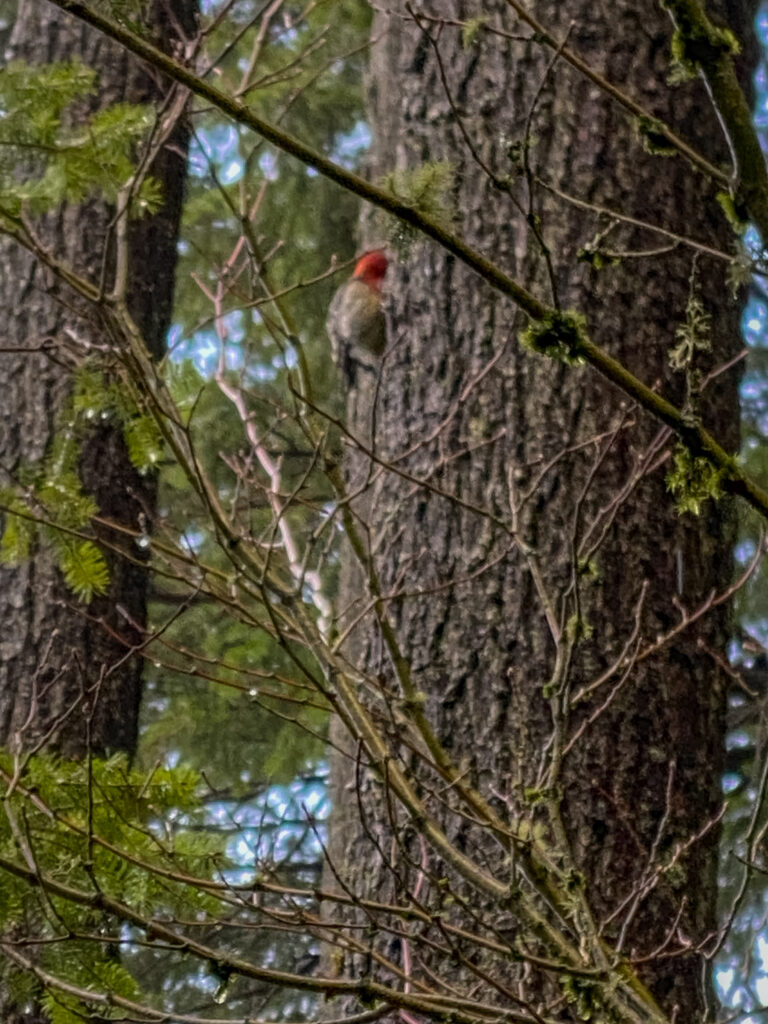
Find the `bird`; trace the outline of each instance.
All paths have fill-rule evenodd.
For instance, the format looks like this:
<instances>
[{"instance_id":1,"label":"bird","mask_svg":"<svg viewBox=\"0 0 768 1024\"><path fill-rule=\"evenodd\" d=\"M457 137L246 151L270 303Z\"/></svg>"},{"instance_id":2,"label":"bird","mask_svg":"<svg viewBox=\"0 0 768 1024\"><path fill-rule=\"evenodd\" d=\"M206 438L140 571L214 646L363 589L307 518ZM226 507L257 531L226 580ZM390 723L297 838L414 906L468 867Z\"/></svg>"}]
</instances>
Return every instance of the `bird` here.
<instances>
[{"instance_id":1,"label":"bird","mask_svg":"<svg viewBox=\"0 0 768 1024\"><path fill-rule=\"evenodd\" d=\"M352 277L337 290L330 305L326 324L334 360L350 386L354 386L358 367L376 373L387 343L386 321L382 307L382 289L389 262L383 249L374 249L364 254L356 263Z\"/></svg>"}]
</instances>

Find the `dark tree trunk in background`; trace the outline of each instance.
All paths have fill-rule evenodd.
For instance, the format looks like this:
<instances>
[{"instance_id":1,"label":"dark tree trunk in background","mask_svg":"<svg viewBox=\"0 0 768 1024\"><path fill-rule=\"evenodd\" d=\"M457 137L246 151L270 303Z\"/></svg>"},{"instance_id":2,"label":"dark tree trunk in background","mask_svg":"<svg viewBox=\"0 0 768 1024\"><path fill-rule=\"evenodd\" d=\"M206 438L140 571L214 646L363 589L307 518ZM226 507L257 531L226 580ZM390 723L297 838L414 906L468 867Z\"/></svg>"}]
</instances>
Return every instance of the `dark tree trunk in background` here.
<instances>
[{"instance_id":1,"label":"dark tree trunk in background","mask_svg":"<svg viewBox=\"0 0 768 1024\"><path fill-rule=\"evenodd\" d=\"M421 242L388 275L392 349L384 365L376 415L378 451L406 469L511 525L510 492L525 493L549 461L560 455L520 513L519 534L535 549L548 591L557 597L572 579L572 538L586 554L600 537L596 581L578 583L583 617L594 632L574 650L571 694L617 658L632 632L642 586L648 585L640 620L641 648L679 621L679 604L691 611L730 581L735 516L725 501L698 518L677 516L664 480L670 464L646 466L640 460L660 428L590 370L567 368L523 350L516 339L525 322L518 312L443 250ZM387 609L443 744L485 796L509 816L525 806L524 790L535 785L553 720L544 687L552 675L555 649L530 573L507 533L487 518L384 472L367 503L383 593L429 588L429 596L389 602ZM727 611L721 607L634 668L616 694L602 688L574 713L568 731L585 730L562 762L563 814L577 865L585 873L591 907L613 941L623 921L622 904L640 881L653 853L662 864L718 815L724 740L724 677L708 651L723 651L728 635ZM727 251L733 240L707 182L681 159L645 154L625 113L561 60L547 76L532 119L530 161L535 174L565 193L651 221ZM372 104L376 174L446 159L455 165L458 223L471 242L524 284L551 301L545 264L532 230L469 153L450 106L430 44L396 1L396 16L378 15L373 33ZM560 305L586 312L593 338L640 376L680 402L684 388L667 363L689 296L690 248L594 270L576 255L609 222L538 187L534 204L551 251ZM701 83L668 86L671 23L657 4L618 0L540 0L527 6L557 39L567 38L588 62L668 122L709 157L727 165L727 150ZM685 851L639 905L627 930L624 955L651 957L639 970L664 1010L689 1023L704 1016L703 957L680 946L705 942L714 932L718 830L715 825ZM484 31L465 49L456 30L443 26L438 40L452 97L481 158L501 177L514 172L509 143L522 141L529 113L553 52ZM394 895L379 852L390 849L388 814L375 804L376 784L362 781L380 851L359 828L350 768L337 760L333 780L338 816L331 851L350 889L378 899ZM713 353L704 369L725 363L740 349L739 310L724 283L724 264L700 257L698 275L703 301L712 318ZM737 371L728 371L706 390L703 421L731 452L740 444ZM446 3L424 7L434 16L462 20L481 15L510 32L528 35L505 3ZM459 847L504 871L500 855L465 819L430 805ZM373 625L353 642L362 665L393 683L380 640ZM621 226L608 236L611 250L657 249L659 236ZM372 391L350 395L350 424L365 434ZM752 9L733 1L725 15L742 40L750 37ZM534 1001L546 991L534 973L521 990ZM503 356L474 386L468 387L501 349ZM415 868L401 863L402 877L414 884ZM520 178L514 192L527 204L525 181ZM644 469L651 470L621 497L622 490Z\"/></svg>"},{"instance_id":2,"label":"dark tree trunk in background","mask_svg":"<svg viewBox=\"0 0 768 1024\"><path fill-rule=\"evenodd\" d=\"M86 744L85 714L92 714L90 738L93 750L134 751L143 665L140 657L130 655L129 646L139 642L146 615L147 575L144 566L107 552L111 581L108 594L84 607L68 590L48 553L42 551L20 568L0 568L0 743L29 749L43 740L66 755L82 755ZM3 470L16 473L22 465L43 458L61 424L57 419L72 382L66 354L70 333L96 346L106 343L97 317L16 245L0 238L0 333L6 346L29 346L30 353L0 355L0 385L4 403L0 416L0 458ZM98 83L91 104L94 110L119 102L161 104L169 85L110 41L40 0L21 0L6 57L36 64L77 59L98 72ZM159 213L129 226L131 258L128 304L152 352L161 354L170 322L177 239L186 164L186 132L178 129L158 154L151 172L162 184L164 200ZM82 452L81 469L86 490L95 496L102 516L135 531L150 524L155 502L155 480L139 474L130 462L120 428L108 423L95 427ZM113 209L95 199L79 206L63 206L38 225L39 236L52 253L98 285L104 265L109 286L114 246L108 246ZM173 4L151 4L148 16L155 38L167 49L178 45L178 26L190 35L194 30L195 0L173 0ZM102 540L131 549L131 541L122 534L100 528ZM53 346L45 352L38 349L44 340Z\"/></svg>"},{"instance_id":3,"label":"dark tree trunk in background","mask_svg":"<svg viewBox=\"0 0 768 1024\"><path fill-rule=\"evenodd\" d=\"M105 542L130 551L127 559L105 548L110 574L109 593L83 606L67 588L49 553L43 549L19 568L0 567L0 744L29 751L42 743L67 756L81 757L89 746L96 753L135 750L143 663L129 648L143 639L148 581L140 550L123 533L100 526L97 535ZM21 466L44 457L62 423L60 413L71 388L71 335L98 347L108 342L96 315L15 244L0 237L0 334L7 346L29 347L29 353L0 355L0 388L4 397L0 421L0 461L5 472L16 474ZM107 39L40 0L21 0L6 57L34 64L78 60L97 71L98 79L90 110L121 102L161 105L169 85ZM150 172L162 183L164 201L159 213L129 225L130 269L127 303L152 353L161 355L170 324L177 243L186 165L187 133L178 128L159 152ZM120 426L109 422L96 426L83 446L80 467L85 490L95 497L101 517L138 532L150 527L156 500L156 480L137 471L131 464ZM114 255L113 208L93 199L80 206L64 205L37 224L38 236L51 252L97 285L106 267L105 281L109 288ZM196 0L150 4L147 16L156 40L169 49L177 45L179 25L187 35L194 31ZM23 1007L8 1004L6 994L0 995L0 1015L7 1024L39 1024L48 1018L35 1002ZM38 350L44 340L52 347Z\"/></svg>"}]
</instances>

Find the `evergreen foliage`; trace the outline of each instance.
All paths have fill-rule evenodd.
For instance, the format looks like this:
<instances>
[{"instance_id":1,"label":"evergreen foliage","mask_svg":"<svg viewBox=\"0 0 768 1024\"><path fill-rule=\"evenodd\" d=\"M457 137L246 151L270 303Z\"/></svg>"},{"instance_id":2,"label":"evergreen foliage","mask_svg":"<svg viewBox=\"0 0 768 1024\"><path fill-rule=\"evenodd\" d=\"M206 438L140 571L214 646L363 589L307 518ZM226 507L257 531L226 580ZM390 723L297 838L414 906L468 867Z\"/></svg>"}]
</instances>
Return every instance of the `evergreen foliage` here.
<instances>
[{"instance_id":1,"label":"evergreen foliage","mask_svg":"<svg viewBox=\"0 0 768 1024\"><path fill-rule=\"evenodd\" d=\"M0 859L15 861L21 848L34 850L35 871L43 878L61 881L81 896L79 903L45 894L42 889L31 889L27 881L5 872L0 890L0 914L4 935L16 930L36 937L40 951L38 967L76 986L136 999L144 986L130 970L131 958L115 960L115 949L132 950L141 938L103 909L104 897L130 905L139 914L198 918L218 910L221 902L212 894L185 882L184 877L210 878L227 869L229 862L222 837L201 828L205 817L200 798L205 788L200 776L184 765L172 769L157 765L146 771L130 767L123 755L106 761L72 762L49 755L33 756L20 765L7 754L0 756L0 776L8 794L0 828ZM53 1023L81 1021L90 1009L79 999L57 991L44 991L32 976L7 961L2 969L2 982L21 1004L40 997Z\"/></svg>"},{"instance_id":2,"label":"evergreen foliage","mask_svg":"<svg viewBox=\"0 0 768 1024\"><path fill-rule=\"evenodd\" d=\"M78 63L32 67L13 61L0 77L0 213L16 217L24 210L39 214L65 202L78 203L97 194L112 202L133 174L136 147L147 134L154 120L153 111L143 107L117 104L83 118L83 110L97 86L95 72ZM133 213L156 211L161 201L156 181L148 176L142 183L134 200Z\"/></svg>"},{"instance_id":3,"label":"evergreen foliage","mask_svg":"<svg viewBox=\"0 0 768 1024\"><path fill-rule=\"evenodd\" d=\"M89 531L91 520L99 511L94 499L83 490L78 463L82 438L114 418L122 427L132 463L142 472L155 471L162 455L162 440L155 420L139 410L127 391L97 368L97 363L85 362L75 375L72 397L60 413L57 433L49 451L39 465L26 465L19 474L19 488L4 488L0 496L6 510L6 519L0 549L0 558L8 564L18 564L28 558L33 547L42 541L50 547L68 585L76 596L86 602L107 590L109 575L104 555L93 540L83 535Z\"/></svg>"}]
</instances>

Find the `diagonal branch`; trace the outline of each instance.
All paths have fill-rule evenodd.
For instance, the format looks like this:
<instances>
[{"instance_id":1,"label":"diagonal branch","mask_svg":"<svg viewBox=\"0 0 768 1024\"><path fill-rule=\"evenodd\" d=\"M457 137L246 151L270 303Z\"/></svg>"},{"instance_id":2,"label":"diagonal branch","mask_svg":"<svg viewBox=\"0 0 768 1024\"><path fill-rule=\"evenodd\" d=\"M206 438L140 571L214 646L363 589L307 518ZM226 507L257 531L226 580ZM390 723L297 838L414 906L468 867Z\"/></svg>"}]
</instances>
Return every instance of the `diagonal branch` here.
<instances>
[{"instance_id":1,"label":"diagonal branch","mask_svg":"<svg viewBox=\"0 0 768 1024\"><path fill-rule=\"evenodd\" d=\"M742 208L759 229L764 243L768 242L768 171L760 142L752 120L752 112L737 77L734 58L739 49L738 41L731 31L714 24L708 16L704 0L660 0L669 12L675 25L678 47L686 64L698 67L708 89L717 115L722 125L734 159L734 180L731 185L737 209Z\"/></svg>"},{"instance_id":2,"label":"diagonal branch","mask_svg":"<svg viewBox=\"0 0 768 1024\"><path fill-rule=\"evenodd\" d=\"M507 296L536 323L550 323L564 316L549 307L460 237L401 199L342 167L298 139L258 116L245 104L219 90L130 30L95 11L80 0L49 0L57 7L94 27L219 109L236 122L250 128L266 140L338 184L433 239L467 265L499 292ZM654 391L579 331L578 347L571 355L589 364L653 415L671 428L695 456L706 458L722 474L721 489L741 497L764 518L768 519L768 493L743 471L708 431ZM677 7L698 6L697 0L675 0ZM768 229L768 192L766 188L765 224ZM754 189L748 188L748 195L752 196ZM753 214L759 226L761 218Z\"/></svg>"}]
</instances>

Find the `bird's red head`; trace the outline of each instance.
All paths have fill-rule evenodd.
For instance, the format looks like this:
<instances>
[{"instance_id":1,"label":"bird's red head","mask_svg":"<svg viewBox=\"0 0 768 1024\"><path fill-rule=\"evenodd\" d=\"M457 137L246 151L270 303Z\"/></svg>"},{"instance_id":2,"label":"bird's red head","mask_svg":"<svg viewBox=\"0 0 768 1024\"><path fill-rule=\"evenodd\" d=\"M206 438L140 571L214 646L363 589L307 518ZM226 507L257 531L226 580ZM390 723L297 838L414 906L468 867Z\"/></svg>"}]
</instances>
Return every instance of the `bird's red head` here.
<instances>
[{"instance_id":1,"label":"bird's red head","mask_svg":"<svg viewBox=\"0 0 768 1024\"><path fill-rule=\"evenodd\" d=\"M376 290L380 291L388 266L388 260L384 250L375 250L365 254L357 263L353 275L354 279L361 280Z\"/></svg>"}]
</instances>

